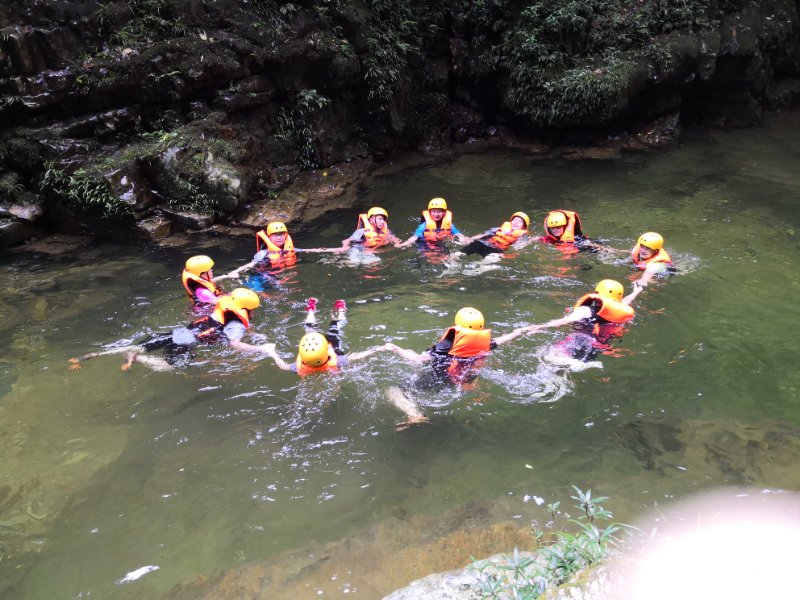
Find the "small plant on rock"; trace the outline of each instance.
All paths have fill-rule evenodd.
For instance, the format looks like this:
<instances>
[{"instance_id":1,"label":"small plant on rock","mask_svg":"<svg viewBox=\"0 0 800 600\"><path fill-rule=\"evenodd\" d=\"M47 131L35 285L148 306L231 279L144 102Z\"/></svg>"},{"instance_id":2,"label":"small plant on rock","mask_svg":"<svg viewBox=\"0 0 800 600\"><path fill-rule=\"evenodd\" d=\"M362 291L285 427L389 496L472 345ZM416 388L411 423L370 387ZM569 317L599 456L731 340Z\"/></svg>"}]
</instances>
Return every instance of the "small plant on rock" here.
<instances>
[{"instance_id":1,"label":"small plant on rock","mask_svg":"<svg viewBox=\"0 0 800 600\"><path fill-rule=\"evenodd\" d=\"M602 505L607 497L593 497L591 490L584 491L573 485L575 493L571 498L576 501L576 506L582 513L579 518L569 521L578 528L575 532L559 531L555 533L555 542L541 548L537 557L522 556L516 547L505 563L497 564L486 562L474 568L478 577L475 586L484 599L501 600L532 600L542 595L548 588L557 586L569 580L579 571L605 558L616 541L614 535L622 526L613 522L601 528L596 521L613 519L613 515ZM559 503L554 503L546 506L554 520Z\"/></svg>"}]
</instances>

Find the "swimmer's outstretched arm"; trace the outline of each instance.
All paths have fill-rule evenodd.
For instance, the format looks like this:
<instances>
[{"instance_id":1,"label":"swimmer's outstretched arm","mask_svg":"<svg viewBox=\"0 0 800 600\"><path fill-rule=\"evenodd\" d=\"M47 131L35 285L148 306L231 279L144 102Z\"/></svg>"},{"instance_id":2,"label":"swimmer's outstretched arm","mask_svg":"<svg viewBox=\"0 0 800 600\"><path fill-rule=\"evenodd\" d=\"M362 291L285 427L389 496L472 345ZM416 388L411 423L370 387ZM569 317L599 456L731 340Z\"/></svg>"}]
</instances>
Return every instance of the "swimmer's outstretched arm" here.
<instances>
[{"instance_id":1,"label":"swimmer's outstretched arm","mask_svg":"<svg viewBox=\"0 0 800 600\"><path fill-rule=\"evenodd\" d=\"M336 248L295 248L295 252L318 253L340 253L342 250L341 246Z\"/></svg>"},{"instance_id":2,"label":"swimmer's outstretched arm","mask_svg":"<svg viewBox=\"0 0 800 600\"><path fill-rule=\"evenodd\" d=\"M390 348L388 348L388 343L380 346L375 346L362 351L350 353L347 356L348 360L352 362L353 361L359 360L370 357L379 352L386 351L390 351Z\"/></svg>"},{"instance_id":3,"label":"swimmer's outstretched arm","mask_svg":"<svg viewBox=\"0 0 800 600\"><path fill-rule=\"evenodd\" d=\"M269 351L266 347L270 346L274 349L275 345L271 344L255 345L246 343L239 340L229 340L229 345L234 348L241 351L252 352L262 354L269 356L270 355Z\"/></svg>"},{"instance_id":4,"label":"swimmer's outstretched arm","mask_svg":"<svg viewBox=\"0 0 800 600\"><path fill-rule=\"evenodd\" d=\"M647 286L652 279L658 274L665 270L664 263L649 263L646 267L641 276L638 280L634 282L635 287L637 285L641 288Z\"/></svg>"},{"instance_id":5,"label":"swimmer's outstretched arm","mask_svg":"<svg viewBox=\"0 0 800 600\"><path fill-rule=\"evenodd\" d=\"M585 319L590 319L592 315L591 309L587 306L580 306L564 317L556 319L540 324L535 324L522 328L527 333L534 333L544 329L558 327Z\"/></svg>"},{"instance_id":6,"label":"swimmer's outstretched arm","mask_svg":"<svg viewBox=\"0 0 800 600\"><path fill-rule=\"evenodd\" d=\"M432 356L428 353L417 353L411 350L402 348L392 343L386 343L383 347L384 349L392 352L404 359L410 362L421 363L429 362Z\"/></svg>"},{"instance_id":7,"label":"swimmer's outstretched arm","mask_svg":"<svg viewBox=\"0 0 800 600\"><path fill-rule=\"evenodd\" d=\"M640 280L633 283L633 292L623 298L621 301L623 304L630 305L633 301L643 290L646 283L642 283L640 278ZM644 276L641 278L644 279Z\"/></svg>"},{"instance_id":8,"label":"swimmer's outstretched arm","mask_svg":"<svg viewBox=\"0 0 800 600\"><path fill-rule=\"evenodd\" d=\"M418 237L415 233L413 235L404 241L397 244L396 245L397 248L403 248L407 247L411 245L415 242L417 241Z\"/></svg>"},{"instance_id":9,"label":"swimmer's outstretched arm","mask_svg":"<svg viewBox=\"0 0 800 600\"><path fill-rule=\"evenodd\" d=\"M501 228L495 227L487 230L483 232L470 237L465 238L467 243L492 236L492 235Z\"/></svg>"},{"instance_id":10,"label":"swimmer's outstretched arm","mask_svg":"<svg viewBox=\"0 0 800 600\"><path fill-rule=\"evenodd\" d=\"M250 269L260 262L257 260L253 260L226 274L213 278L217 281L225 279L232 279L238 277L240 273L249 269Z\"/></svg>"},{"instance_id":11,"label":"swimmer's outstretched arm","mask_svg":"<svg viewBox=\"0 0 800 600\"><path fill-rule=\"evenodd\" d=\"M272 359L279 369L287 371L291 370L291 365L282 359L276 352L276 343L266 343L259 346L251 346L254 350L263 354Z\"/></svg>"},{"instance_id":12,"label":"swimmer's outstretched arm","mask_svg":"<svg viewBox=\"0 0 800 600\"><path fill-rule=\"evenodd\" d=\"M504 344L524 335L531 331L531 326L527 326L515 329L508 333L498 337L494 340L497 346Z\"/></svg>"}]
</instances>

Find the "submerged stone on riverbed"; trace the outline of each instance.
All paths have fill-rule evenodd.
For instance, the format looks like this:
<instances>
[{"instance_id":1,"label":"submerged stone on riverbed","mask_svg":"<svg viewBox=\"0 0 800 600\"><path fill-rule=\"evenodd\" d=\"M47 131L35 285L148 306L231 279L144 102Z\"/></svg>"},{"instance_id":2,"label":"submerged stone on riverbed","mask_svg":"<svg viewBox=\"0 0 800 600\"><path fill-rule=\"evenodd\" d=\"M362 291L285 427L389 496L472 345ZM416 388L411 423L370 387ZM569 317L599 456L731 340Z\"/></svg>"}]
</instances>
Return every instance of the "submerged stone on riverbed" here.
<instances>
[{"instance_id":1,"label":"submerged stone on riverbed","mask_svg":"<svg viewBox=\"0 0 800 600\"><path fill-rule=\"evenodd\" d=\"M764 481L781 481L785 489L797 489L800 485L800 472L795 468L797 457L800 453L800 429L783 422L750 424L729 420L702 421L653 417L636 420L620 427L613 436L626 449L634 454L645 468L662 474L668 471L685 471L688 477L700 472L716 481L737 485L758 485Z\"/></svg>"}]
</instances>

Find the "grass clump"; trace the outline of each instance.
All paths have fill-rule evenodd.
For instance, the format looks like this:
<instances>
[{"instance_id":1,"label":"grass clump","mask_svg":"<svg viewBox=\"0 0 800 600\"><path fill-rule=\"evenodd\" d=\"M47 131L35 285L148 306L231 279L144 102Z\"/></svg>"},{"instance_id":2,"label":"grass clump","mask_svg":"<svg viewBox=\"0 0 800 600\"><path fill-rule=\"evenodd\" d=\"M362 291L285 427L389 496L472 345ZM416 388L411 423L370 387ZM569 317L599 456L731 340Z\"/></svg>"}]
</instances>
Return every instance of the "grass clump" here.
<instances>
[{"instance_id":1,"label":"grass clump","mask_svg":"<svg viewBox=\"0 0 800 600\"><path fill-rule=\"evenodd\" d=\"M572 485L575 495L570 497L576 502L575 506L582 512L579 518L569 520L575 528L574 533L562 530L554 533L554 540L540 549L536 558L521 555L516 547L505 564L496 565L492 570L493 563L487 562L472 568L476 573L478 579L476 586L484 599L501 600L532 600L539 597L547 590L567 582L578 572L606 558L617 539L613 536L624 526L611 522L601 526L600 521L608 521L614 517L603 505L608 497L593 497L590 489L585 492ZM559 505L557 501L547 507L555 521ZM541 541L546 535L538 529L534 534Z\"/></svg>"}]
</instances>

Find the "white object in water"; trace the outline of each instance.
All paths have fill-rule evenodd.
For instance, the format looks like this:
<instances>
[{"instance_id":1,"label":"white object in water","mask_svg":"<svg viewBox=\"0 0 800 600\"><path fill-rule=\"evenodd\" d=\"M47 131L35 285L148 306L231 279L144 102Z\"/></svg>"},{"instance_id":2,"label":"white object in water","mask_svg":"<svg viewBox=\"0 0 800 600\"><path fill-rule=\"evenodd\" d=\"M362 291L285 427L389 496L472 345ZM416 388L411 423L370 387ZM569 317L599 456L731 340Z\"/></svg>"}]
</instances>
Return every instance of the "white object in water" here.
<instances>
[{"instance_id":1,"label":"white object in water","mask_svg":"<svg viewBox=\"0 0 800 600\"><path fill-rule=\"evenodd\" d=\"M159 569L161 567L154 565L148 565L127 573L123 578L119 579L116 583L119 584L123 584L135 581L147 574L151 572Z\"/></svg>"}]
</instances>

